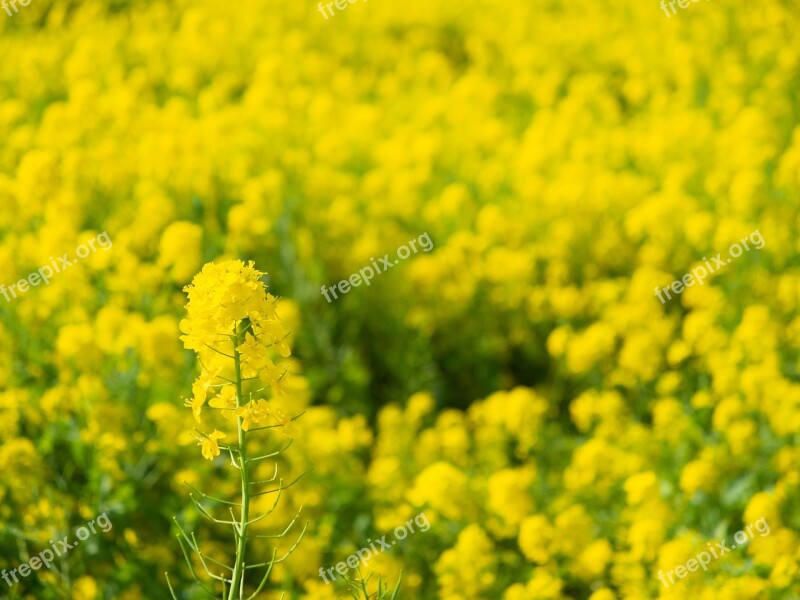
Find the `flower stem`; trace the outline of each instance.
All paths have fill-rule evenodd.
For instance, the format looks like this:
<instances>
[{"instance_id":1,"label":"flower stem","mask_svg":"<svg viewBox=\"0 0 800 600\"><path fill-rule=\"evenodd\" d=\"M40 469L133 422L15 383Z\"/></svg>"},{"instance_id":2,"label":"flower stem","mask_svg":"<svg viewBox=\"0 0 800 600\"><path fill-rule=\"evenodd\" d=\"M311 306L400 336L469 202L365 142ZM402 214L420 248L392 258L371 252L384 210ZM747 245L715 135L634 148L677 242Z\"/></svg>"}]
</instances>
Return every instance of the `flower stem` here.
<instances>
[{"instance_id":1,"label":"flower stem","mask_svg":"<svg viewBox=\"0 0 800 600\"><path fill-rule=\"evenodd\" d=\"M237 422L239 441L240 470L242 487L241 496L241 517L234 569L230 588L227 600L235 600L238 591L243 590L243 584L247 538L247 532L249 516L250 488L248 460L246 441L247 433L243 428L243 417L238 417ZM245 333L246 325L240 321L234 340L234 350L233 357L234 361L237 408L244 405L242 382L240 354L238 348L245 340Z\"/></svg>"}]
</instances>

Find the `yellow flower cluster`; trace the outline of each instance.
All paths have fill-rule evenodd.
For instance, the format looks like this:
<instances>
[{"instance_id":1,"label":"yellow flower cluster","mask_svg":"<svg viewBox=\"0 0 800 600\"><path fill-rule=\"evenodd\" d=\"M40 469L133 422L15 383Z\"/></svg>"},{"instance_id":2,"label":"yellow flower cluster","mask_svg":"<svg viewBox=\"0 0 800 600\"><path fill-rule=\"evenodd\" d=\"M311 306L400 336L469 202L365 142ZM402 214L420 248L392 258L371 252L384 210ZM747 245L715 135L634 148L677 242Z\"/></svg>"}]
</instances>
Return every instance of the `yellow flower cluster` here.
<instances>
[{"instance_id":1,"label":"yellow flower cluster","mask_svg":"<svg viewBox=\"0 0 800 600\"><path fill-rule=\"evenodd\" d=\"M193 398L186 402L198 424L207 401L210 408L219 410L224 416L242 418L242 429L247 432L254 425L265 427L279 427L292 438L296 433L296 427L283 411L261 398L252 399L252 391L246 401L237 402L236 380L264 382L268 387L272 398L283 399L293 383L288 364L274 364L269 356L277 354L285 358L292 354L287 340L289 335L277 315L277 299L267 292L261 279L265 274L255 269L253 262L226 261L220 264L208 263L186 289L189 300L187 305L188 317L180 322L184 346L195 351L201 366L201 374L192 386ZM210 460L220 454L218 441L226 435L216 429L200 440L203 456ZM242 344L236 341L244 336Z\"/></svg>"}]
</instances>

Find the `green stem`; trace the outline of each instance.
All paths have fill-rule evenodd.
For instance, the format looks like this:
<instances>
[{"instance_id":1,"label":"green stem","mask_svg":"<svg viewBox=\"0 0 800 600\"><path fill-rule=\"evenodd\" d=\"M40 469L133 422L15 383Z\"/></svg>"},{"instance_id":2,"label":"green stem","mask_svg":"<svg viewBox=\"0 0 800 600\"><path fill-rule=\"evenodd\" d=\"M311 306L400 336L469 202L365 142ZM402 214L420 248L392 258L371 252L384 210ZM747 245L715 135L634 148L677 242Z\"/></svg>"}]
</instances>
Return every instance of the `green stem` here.
<instances>
[{"instance_id":1,"label":"green stem","mask_svg":"<svg viewBox=\"0 0 800 600\"><path fill-rule=\"evenodd\" d=\"M242 485L241 498L241 517L234 569L230 588L227 600L235 600L238 590L243 589L242 579L244 576L245 556L247 541L247 530L249 518L250 488L246 441L247 432L243 428L243 419L239 416L238 421L239 450L241 481ZM240 355L237 348L245 341L245 324L241 322L237 329L234 341L234 359L237 408L243 406L244 402L242 386L242 381Z\"/></svg>"}]
</instances>

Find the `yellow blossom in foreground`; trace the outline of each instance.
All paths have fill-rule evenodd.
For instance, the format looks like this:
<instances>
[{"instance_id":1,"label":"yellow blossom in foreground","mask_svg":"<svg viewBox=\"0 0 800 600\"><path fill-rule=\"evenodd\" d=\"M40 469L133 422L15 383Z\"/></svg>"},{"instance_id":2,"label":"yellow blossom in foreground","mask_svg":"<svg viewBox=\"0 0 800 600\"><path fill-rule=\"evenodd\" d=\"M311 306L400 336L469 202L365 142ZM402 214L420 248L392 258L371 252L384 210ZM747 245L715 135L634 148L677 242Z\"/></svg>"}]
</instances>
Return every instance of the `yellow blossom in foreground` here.
<instances>
[{"instance_id":1,"label":"yellow blossom in foreground","mask_svg":"<svg viewBox=\"0 0 800 600\"><path fill-rule=\"evenodd\" d=\"M215 429L211 434L201 440L198 445L200 445L202 449L202 454L204 458L211 460L220 454L220 449L218 445L218 440L224 438L225 434Z\"/></svg>"}]
</instances>

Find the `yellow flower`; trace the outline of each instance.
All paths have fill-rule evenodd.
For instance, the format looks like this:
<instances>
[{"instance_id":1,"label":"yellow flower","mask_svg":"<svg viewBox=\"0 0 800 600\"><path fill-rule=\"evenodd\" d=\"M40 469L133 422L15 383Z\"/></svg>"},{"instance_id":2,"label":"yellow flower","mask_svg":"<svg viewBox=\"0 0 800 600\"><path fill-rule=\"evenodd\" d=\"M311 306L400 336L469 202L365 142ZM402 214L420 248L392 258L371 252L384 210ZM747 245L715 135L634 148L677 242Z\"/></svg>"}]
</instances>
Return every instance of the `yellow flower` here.
<instances>
[{"instance_id":1,"label":"yellow flower","mask_svg":"<svg viewBox=\"0 0 800 600\"><path fill-rule=\"evenodd\" d=\"M663 544L658 551L658 556L657 565L659 569L667 571L675 568L675 566L686 563L686 561L696 555L701 551L706 550L702 540L697 536L690 534L685 534L677 538L669 541Z\"/></svg>"},{"instance_id":2,"label":"yellow flower","mask_svg":"<svg viewBox=\"0 0 800 600\"><path fill-rule=\"evenodd\" d=\"M518 543L523 553L529 560L541 564L547 563L556 551L556 534L554 529L545 516L541 515L536 515L526 518L521 524Z\"/></svg>"},{"instance_id":3,"label":"yellow flower","mask_svg":"<svg viewBox=\"0 0 800 600\"><path fill-rule=\"evenodd\" d=\"M565 597L561 593L564 582L554 574L545 569L540 567L535 569L533 577L526 586L526 590L530 595L530 599L555 600L560 600Z\"/></svg>"},{"instance_id":4,"label":"yellow flower","mask_svg":"<svg viewBox=\"0 0 800 600\"><path fill-rule=\"evenodd\" d=\"M224 438L225 434L215 429L214 432L202 439L199 443L201 447L203 457L209 460L213 460L215 457L220 455L220 449L218 445L218 440Z\"/></svg>"},{"instance_id":5,"label":"yellow flower","mask_svg":"<svg viewBox=\"0 0 800 600\"><path fill-rule=\"evenodd\" d=\"M247 332L245 342L236 349L239 352L242 366L242 375L245 377L254 377L257 373L268 361L266 347L258 341L252 333Z\"/></svg>"},{"instance_id":6,"label":"yellow flower","mask_svg":"<svg viewBox=\"0 0 800 600\"><path fill-rule=\"evenodd\" d=\"M489 497L488 508L493 512L501 516L506 524L515 526L533 510L533 502L530 496L530 488L534 480L535 472L531 466L518 469L505 469L493 474L489 479L488 486Z\"/></svg>"},{"instance_id":7,"label":"yellow flower","mask_svg":"<svg viewBox=\"0 0 800 600\"><path fill-rule=\"evenodd\" d=\"M185 406L189 407L192 409L194 417L197 423L201 423L200 415L203 407L206 401L206 397L207 387L198 381L192 385L193 395L193 399L185 401Z\"/></svg>"},{"instance_id":8,"label":"yellow flower","mask_svg":"<svg viewBox=\"0 0 800 600\"><path fill-rule=\"evenodd\" d=\"M99 588L94 578L88 576L84 576L75 580L72 590L72 598L75 600L95 600L98 596Z\"/></svg>"},{"instance_id":9,"label":"yellow flower","mask_svg":"<svg viewBox=\"0 0 800 600\"><path fill-rule=\"evenodd\" d=\"M567 555L574 555L579 553L592 539L594 524L586 509L580 504L573 504L559 513L555 519L555 525L556 537L560 550Z\"/></svg>"},{"instance_id":10,"label":"yellow flower","mask_svg":"<svg viewBox=\"0 0 800 600\"><path fill-rule=\"evenodd\" d=\"M230 416L231 412L236 409L236 389L232 383L221 388L217 396L216 396L209 401L209 405L210 407L223 410L223 415Z\"/></svg>"},{"instance_id":11,"label":"yellow flower","mask_svg":"<svg viewBox=\"0 0 800 600\"><path fill-rule=\"evenodd\" d=\"M653 471L647 471L630 476L623 485L630 505L635 506L640 504L649 498L654 498L658 497L658 481L656 475Z\"/></svg>"},{"instance_id":12,"label":"yellow flower","mask_svg":"<svg viewBox=\"0 0 800 600\"><path fill-rule=\"evenodd\" d=\"M273 331L277 324L260 316L271 311L271 303L268 299L261 278L264 274L254 268L254 262L246 264L241 261L226 261L219 264L209 263L195 276L191 284L185 288L189 298L187 306L188 317L179 324L184 335L180 337L186 348L195 350L204 364L209 364L215 351L230 355L233 349L229 346L236 324L246 317L250 318L257 337L260 329L267 328Z\"/></svg>"},{"instance_id":13,"label":"yellow flower","mask_svg":"<svg viewBox=\"0 0 800 600\"><path fill-rule=\"evenodd\" d=\"M567 597L561 594L564 583L556 574L547 569L539 567L533 570L533 576L526 585L516 584L508 588L503 596L503 600L561 600Z\"/></svg>"},{"instance_id":14,"label":"yellow flower","mask_svg":"<svg viewBox=\"0 0 800 600\"><path fill-rule=\"evenodd\" d=\"M774 563L770 576L770 580L777 588L786 588L794 582L800 581L800 567L796 558L789 556L780 556Z\"/></svg>"},{"instance_id":15,"label":"yellow flower","mask_svg":"<svg viewBox=\"0 0 800 600\"><path fill-rule=\"evenodd\" d=\"M665 538L666 530L664 511L649 505L639 510L627 533L627 541L630 547L631 554L642 560L650 560L654 558L660 545Z\"/></svg>"},{"instance_id":16,"label":"yellow flower","mask_svg":"<svg viewBox=\"0 0 800 600\"><path fill-rule=\"evenodd\" d=\"M406 410L406 416L410 421L415 423L419 422L422 418L430 413L434 409L435 403L433 396L426 392L421 392L412 395L408 400Z\"/></svg>"},{"instance_id":17,"label":"yellow flower","mask_svg":"<svg viewBox=\"0 0 800 600\"><path fill-rule=\"evenodd\" d=\"M601 576L613 557L613 551L610 543L605 539L600 539L591 543L582 550L578 556L573 568L573 572L580 578L588 581Z\"/></svg>"},{"instance_id":18,"label":"yellow flower","mask_svg":"<svg viewBox=\"0 0 800 600\"><path fill-rule=\"evenodd\" d=\"M280 397L284 396L286 392L286 387L285 389L287 368L278 364L277 366L271 361L267 359L265 368L261 372L259 376L261 380L269 384L272 390L273 397Z\"/></svg>"},{"instance_id":19,"label":"yellow flower","mask_svg":"<svg viewBox=\"0 0 800 600\"><path fill-rule=\"evenodd\" d=\"M765 519L771 528L779 528L782 524L782 520L780 514L780 503L778 498L773 494L766 492L757 492L749 501L745 509L743 521L749 524L754 523L760 519Z\"/></svg>"},{"instance_id":20,"label":"yellow flower","mask_svg":"<svg viewBox=\"0 0 800 600\"><path fill-rule=\"evenodd\" d=\"M283 433L289 437L295 437L299 434L299 430L291 417L279 409L273 409L272 414L274 422L280 426Z\"/></svg>"},{"instance_id":21,"label":"yellow flower","mask_svg":"<svg viewBox=\"0 0 800 600\"><path fill-rule=\"evenodd\" d=\"M265 421L272 413L270 408L266 401L260 399L255 401L251 401L242 407L238 408L234 411L234 416L242 418L242 429L248 432L253 424L257 425Z\"/></svg>"},{"instance_id":22,"label":"yellow flower","mask_svg":"<svg viewBox=\"0 0 800 600\"><path fill-rule=\"evenodd\" d=\"M447 517L455 519L459 518L464 514L468 483L467 478L462 471L447 462L438 462L425 468L422 472L418 474L411 489L408 493L409 500L416 506L428 505Z\"/></svg>"},{"instance_id":23,"label":"yellow flower","mask_svg":"<svg viewBox=\"0 0 800 600\"><path fill-rule=\"evenodd\" d=\"M588 600L617 600L617 598L611 590L607 588L602 588L592 593Z\"/></svg>"},{"instance_id":24,"label":"yellow flower","mask_svg":"<svg viewBox=\"0 0 800 600\"><path fill-rule=\"evenodd\" d=\"M487 597L486 593L494 583L496 574L497 559L494 544L481 527L475 524L471 524L461 531L454 546L442 553L435 566L435 570L440 588L440 597L480 598ZM470 565L470 569L463 569L464 564Z\"/></svg>"},{"instance_id":25,"label":"yellow flower","mask_svg":"<svg viewBox=\"0 0 800 600\"><path fill-rule=\"evenodd\" d=\"M291 355L291 350L287 341L288 337L288 333L280 322L275 320L268 320L257 323L258 330L259 335L264 335L271 345L275 345L281 356L285 358Z\"/></svg>"},{"instance_id":26,"label":"yellow flower","mask_svg":"<svg viewBox=\"0 0 800 600\"><path fill-rule=\"evenodd\" d=\"M164 232L160 241L159 252L159 263L163 266L170 268L170 277L177 282L184 282L189 280L199 267L202 261L202 239L203 229L196 224L184 221L176 221L169 225Z\"/></svg>"},{"instance_id":27,"label":"yellow flower","mask_svg":"<svg viewBox=\"0 0 800 600\"><path fill-rule=\"evenodd\" d=\"M730 424L726 429L725 433L732 455L737 456L752 451L758 444L757 427L755 422L749 419L743 419Z\"/></svg>"},{"instance_id":28,"label":"yellow flower","mask_svg":"<svg viewBox=\"0 0 800 600\"><path fill-rule=\"evenodd\" d=\"M686 464L681 472L679 483L679 487L688 495L692 495L699 490L711 490L716 483L717 479L717 471L712 463L706 460L693 460Z\"/></svg>"}]
</instances>

